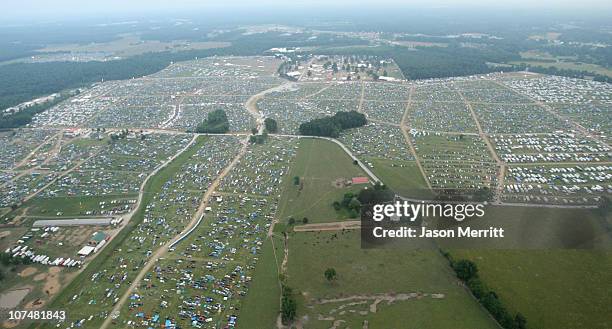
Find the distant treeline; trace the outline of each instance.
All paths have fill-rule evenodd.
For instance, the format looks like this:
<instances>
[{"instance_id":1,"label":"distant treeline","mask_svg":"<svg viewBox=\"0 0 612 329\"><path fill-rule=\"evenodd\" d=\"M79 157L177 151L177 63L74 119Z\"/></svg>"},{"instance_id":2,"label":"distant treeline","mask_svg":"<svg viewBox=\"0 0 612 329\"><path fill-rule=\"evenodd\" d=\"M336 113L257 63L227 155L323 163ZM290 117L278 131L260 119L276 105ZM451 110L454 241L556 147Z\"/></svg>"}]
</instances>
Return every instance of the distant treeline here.
<instances>
[{"instance_id":1,"label":"distant treeline","mask_svg":"<svg viewBox=\"0 0 612 329\"><path fill-rule=\"evenodd\" d=\"M517 65L513 65L512 70L522 71L527 70L531 72L552 75L581 79L586 79L591 78L595 81L601 82L612 83L612 78L606 75L599 74L592 72L584 70L562 69L552 66L548 67L540 66L532 66L524 64Z\"/></svg>"},{"instance_id":2,"label":"distant treeline","mask_svg":"<svg viewBox=\"0 0 612 329\"><path fill-rule=\"evenodd\" d=\"M366 124L367 122L365 115L356 111L344 112L338 112L333 116L316 119L300 124L299 131L301 135L330 137L337 138L343 130L362 126Z\"/></svg>"},{"instance_id":3,"label":"distant treeline","mask_svg":"<svg viewBox=\"0 0 612 329\"><path fill-rule=\"evenodd\" d=\"M77 93L75 92L67 92L61 94L53 100L49 100L39 104L29 106L26 108L16 113L11 114L4 116L0 116L0 129L15 128L27 125L31 122L33 117L38 113L40 113L48 109L70 97Z\"/></svg>"}]
</instances>

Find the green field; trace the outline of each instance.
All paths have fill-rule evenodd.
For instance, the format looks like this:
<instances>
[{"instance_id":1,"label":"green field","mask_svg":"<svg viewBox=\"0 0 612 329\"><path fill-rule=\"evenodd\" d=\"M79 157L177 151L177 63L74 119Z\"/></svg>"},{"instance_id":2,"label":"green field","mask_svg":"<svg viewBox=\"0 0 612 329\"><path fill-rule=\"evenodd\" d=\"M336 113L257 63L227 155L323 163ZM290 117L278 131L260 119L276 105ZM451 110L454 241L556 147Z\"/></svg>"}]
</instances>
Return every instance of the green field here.
<instances>
[{"instance_id":1,"label":"green field","mask_svg":"<svg viewBox=\"0 0 612 329\"><path fill-rule=\"evenodd\" d=\"M404 197L423 199L429 199L433 197L432 193L427 187L422 175L414 161L395 161L386 159L372 158L367 160L373 164L373 172L392 190L396 193Z\"/></svg>"},{"instance_id":2,"label":"green field","mask_svg":"<svg viewBox=\"0 0 612 329\"><path fill-rule=\"evenodd\" d=\"M331 321L317 320L317 314L335 314L334 318L345 320L351 328L361 326L362 320L368 320L373 328L397 328L404 327L402 323L412 323L417 328L495 328L495 324L470 295L459 285L446 260L435 250L361 249L359 231L338 232L292 233L289 238L289 257L287 275L288 284L298 296L298 315L304 323L304 328L330 328ZM358 312L334 313L333 308L338 308L345 304L344 308L363 307L374 301L367 301L361 305L351 305L347 302L323 304L317 302L322 298L336 298L354 296L370 296L374 294L403 294L412 292L426 294L444 294L444 298L434 299L427 295L420 297L391 303L381 302L377 311L364 314ZM334 268L338 274L337 280L331 283L325 280L324 271L328 268Z\"/></svg>"},{"instance_id":3,"label":"green field","mask_svg":"<svg viewBox=\"0 0 612 329\"><path fill-rule=\"evenodd\" d=\"M612 264L612 252L595 252L575 250L540 250L504 251L466 250L450 252L455 259L467 258L475 262L479 269L479 274L484 283L496 292L511 313L520 312L526 317L529 328L557 329L568 328L611 328L610 307L612 300L612 283L610 279Z\"/></svg>"},{"instance_id":4,"label":"green field","mask_svg":"<svg viewBox=\"0 0 612 329\"><path fill-rule=\"evenodd\" d=\"M547 53L534 51L530 51L528 52L522 52L521 55L522 59L517 61L510 62L510 64L525 64L533 66L551 67L555 67L559 69L583 70L612 77L612 70L609 69L600 65L580 62L575 58L563 56L553 56Z\"/></svg>"},{"instance_id":5,"label":"green field","mask_svg":"<svg viewBox=\"0 0 612 329\"><path fill-rule=\"evenodd\" d=\"M341 178L349 179L354 176L367 176L358 166L353 164L351 158L337 145L330 141L315 139L301 139L297 155L286 180L281 198L278 217L282 222L293 216L298 221L305 217L309 218L309 223L331 222L348 218L347 214L343 212L336 212L332 206L333 201L339 201L346 192L357 192L362 188L370 185L362 185L340 188L334 186L334 180ZM296 176L300 177L301 185L295 185L292 179Z\"/></svg>"},{"instance_id":6,"label":"green field","mask_svg":"<svg viewBox=\"0 0 612 329\"><path fill-rule=\"evenodd\" d=\"M107 203L113 200L135 199L139 198L137 194L120 194L122 195L110 196L82 196L68 197L46 198L36 198L32 199L23 206L27 208L26 216L36 216L55 217L59 211L62 216L74 216L83 215L83 212L90 210L100 210L99 202L107 201Z\"/></svg>"},{"instance_id":7,"label":"green field","mask_svg":"<svg viewBox=\"0 0 612 329\"><path fill-rule=\"evenodd\" d=\"M282 240L275 237L266 240L262 248L263 252L253 275L253 281L245 298L242 303L242 309L240 313L240 320L236 328L273 328L278 315L280 292L279 274L278 269L282 260L283 250ZM274 248L273 248L271 239L274 239ZM279 257L278 262L275 256Z\"/></svg>"}]
</instances>

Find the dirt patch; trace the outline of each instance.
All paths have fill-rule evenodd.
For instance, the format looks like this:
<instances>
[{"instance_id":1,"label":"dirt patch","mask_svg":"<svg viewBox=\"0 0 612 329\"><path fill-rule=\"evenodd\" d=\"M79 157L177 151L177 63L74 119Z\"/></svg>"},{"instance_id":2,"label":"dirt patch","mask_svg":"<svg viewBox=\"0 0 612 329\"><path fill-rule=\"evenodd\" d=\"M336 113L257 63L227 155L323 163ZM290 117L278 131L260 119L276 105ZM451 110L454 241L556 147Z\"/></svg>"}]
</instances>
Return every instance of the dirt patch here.
<instances>
[{"instance_id":1,"label":"dirt patch","mask_svg":"<svg viewBox=\"0 0 612 329\"><path fill-rule=\"evenodd\" d=\"M37 271L37 269L33 267L28 267L24 269L19 273L18 272L18 276L22 277L28 277L36 273Z\"/></svg>"},{"instance_id":2,"label":"dirt patch","mask_svg":"<svg viewBox=\"0 0 612 329\"><path fill-rule=\"evenodd\" d=\"M294 227L294 231L298 232L321 231L334 231L348 229L346 230L353 229L361 229L361 222L357 220L358 221L352 220L354 221L333 222L327 223L320 223L300 225Z\"/></svg>"},{"instance_id":3,"label":"dirt patch","mask_svg":"<svg viewBox=\"0 0 612 329\"><path fill-rule=\"evenodd\" d=\"M38 309L42 307L45 303L46 301L39 298L36 299L31 301L30 301L24 305L24 309Z\"/></svg>"},{"instance_id":4,"label":"dirt patch","mask_svg":"<svg viewBox=\"0 0 612 329\"><path fill-rule=\"evenodd\" d=\"M17 307L26 296L32 289L32 287L29 286L9 291L0 295L0 308L9 309L13 309Z\"/></svg>"},{"instance_id":5,"label":"dirt patch","mask_svg":"<svg viewBox=\"0 0 612 329\"><path fill-rule=\"evenodd\" d=\"M344 188L351 185L349 181L347 179L343 178L337 178L336 180L332 181L332 186L334 186L336 188Z\"/></svg>"},{"instance_id":6,"label":"dirt patch","mask_svg":"<svg viewBox=\"0 0 612 329\"><path fill-rule=\"evenodd\" d=\"M7 320L2 323L2 328L13 328L19 325L19 321L13 320Z\"/></svg>"},{"instance_id":7,"label":"dirt patch","mask_svg":"<svg viewBox=\"0 0 612 329\"><path fill-rule=\"evenodd\" d=\"M0 239L4 238L10 235L11 233L11 231L0 231Z\"/></svg>"},{"instance_id":8,"label":"dirt patch","mask_svg":"<svg viewBox=\"0 0 612 329\"><path fill-rule=\"evenodd\" d=\"M49 270L43 289L44 293L49 296L52 296L58 293L60 289L59 273L62 271L62 267L50 267Z\"/></svg>"},{"instance_id":9,"label":"dirt patch","mask_svg":"<svg viewBox=\"0 0 612 329\"><path fill-rule=\"evenodd\" d=\"M40 281L44 280L47 276L47 273L40 273L35 276L34 276L33 280L36 281Z\"/></svg>"}]
</instances>

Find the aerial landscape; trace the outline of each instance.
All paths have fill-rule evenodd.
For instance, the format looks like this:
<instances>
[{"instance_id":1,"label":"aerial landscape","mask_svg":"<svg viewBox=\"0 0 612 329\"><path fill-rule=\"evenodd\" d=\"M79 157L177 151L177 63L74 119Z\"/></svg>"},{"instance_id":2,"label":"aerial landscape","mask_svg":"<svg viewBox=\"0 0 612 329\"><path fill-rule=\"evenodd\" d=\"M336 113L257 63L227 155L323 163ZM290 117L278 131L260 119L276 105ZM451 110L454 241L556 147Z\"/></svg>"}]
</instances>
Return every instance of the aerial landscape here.
<instances>
[{"instance_id":1,"label":"aerial landscape","mask_svg":"<svg viewBox=\"0 0 612 329\"><path fill-rule=\"evenodd\" d=\"M540 4L511 0L495 5L472 1L428 3L323 1L288 3L270 0L257 5L244 1L199 3L191 1L92 1L91 8L81 8L76 0L61 0L54 4L36 0L8 5L0 20L0 328L316 328L351 329L612 328L612 9L605 1L589 0L584 5L548 0ZM482 214L463 217L421 215L406 226L425 231L500 228L506 236L466 239L443 236L367 241L372 206L398 204L483 209ZM385 216L401 224L406 218L398 214Z\"/></svg>"}]
</instances>

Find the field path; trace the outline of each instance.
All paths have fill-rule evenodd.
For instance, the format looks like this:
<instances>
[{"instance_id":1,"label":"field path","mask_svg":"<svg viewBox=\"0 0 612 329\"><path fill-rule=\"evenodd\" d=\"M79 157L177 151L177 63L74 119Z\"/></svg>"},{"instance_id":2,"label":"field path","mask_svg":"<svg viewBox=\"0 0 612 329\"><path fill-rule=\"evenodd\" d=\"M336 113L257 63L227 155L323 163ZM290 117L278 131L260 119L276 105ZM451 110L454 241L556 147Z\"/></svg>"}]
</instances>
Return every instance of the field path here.
<instances>
[{"instance_id":1,"label":"field path","mask_svg":"<svg viewBox=\"0 0 612 329\"><path fill-rule=\"evenodd\" d=\"M209 203L209 200L224 178L239 162L246 152L248 145L247 139L242 142L243 146L228 166L224 168L220 175L216 177L204 194L199 206L190 223L177 236L166 243L155 251L139 272L130 286L121 297L113 309L100 328L103 329L109 328L113 320L119 316L122 307L128 299L131 293L139 287L140 283L147 273L155 264L159 259L168 253L170 247L176 241L183 238L199 221Z\"/></svg>"},{"instance_id":2,"label":"field path","mask_svg":"<svg viewBox=\"0 0 612 329\"><path fill-rule=\"evenodd\" d=\"M478 134L485 143L489 152L499 167L498 174L497 184L493 199L493 204L501 204L501 197L503 190L505 175L507 168L506 164L500 159L495 150L488 137L483 130L479 120L470 102L468 101L460 90L456 88L454 88L465 104L469 110L473 120L476 125L478 130Z\"/></svg>"},{"instance_id":3,"label":"field path","mask_svg":"<svg viewBox=\"0 0 612 329\"><path fill-rule=\"evenodd\" d=\"M291 82L285 82L282 84L262 91L250 97L245 103L245 107L250 114L254 117L256 121L258 134L262 134L264 130L264 117L259 110L257 106L257 102L267 94L277 91L282 91L286 88L290 87L294 84Z\"/></svg>"},{"instance_id":4,"label":"field path","mask_svg":"<svg viewBox=\"0 0 612 329\"><path fill-rule=\"evenodd\" d=\"M414 93L414 86L412 86L410 90L409 96L404 113L401 120L400 125L401 130L404 136L405 140L408 145L411 152L415 159L416 164L429 190L433 190L431 185L424 169L419 158L415 148L412 142L408 131L410 128L408 121L409 111L412 101L412 97Z\"/></svg>"},{"instance_id":5,"label":"field path","mask_svg":"<svg viewBox=\"0 0 612 329\"><path fill-rule=\"evenodd\" d=\"M361 229L361 221L357 220L353 220L351 221L330 222L326 223L317 223L295 226L293 230L296 232L307 232L330 231L334 231L348 229Z\"/></svg>"}]
</instances>

